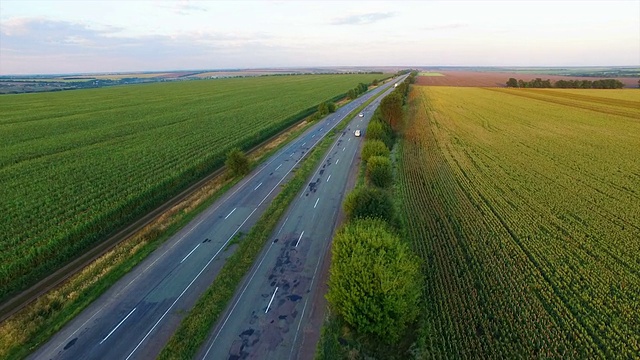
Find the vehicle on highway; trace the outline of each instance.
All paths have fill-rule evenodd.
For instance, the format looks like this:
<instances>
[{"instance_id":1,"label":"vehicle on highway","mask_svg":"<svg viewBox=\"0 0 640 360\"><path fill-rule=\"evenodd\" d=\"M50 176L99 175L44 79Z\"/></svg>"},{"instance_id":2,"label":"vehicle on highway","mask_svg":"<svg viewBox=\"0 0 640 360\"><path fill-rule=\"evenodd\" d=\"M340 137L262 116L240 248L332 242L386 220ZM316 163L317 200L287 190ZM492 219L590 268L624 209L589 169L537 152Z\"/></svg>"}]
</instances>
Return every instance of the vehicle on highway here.
<instances>
[{"instance_id":1,"label":"vehicle on highway","mask_svg":"<svg viewBox=\"0 0 640 360\"><path fill-rule=\"evenodd\" d=\"M364 117L364 115L365 114L361 113L360 112L359 117Z\"/></svg>"},{"instance_id":2,"label":"vehicle on highway","mask_svg":"<svg viewBox=\"0 0 640 360\"><path fill-rule=\"evenodd\" d=\"M360 137L361 135L361 131L359 130L355 130L354 136L355 135L356 137Z\"/></svg>"}]
</instances>

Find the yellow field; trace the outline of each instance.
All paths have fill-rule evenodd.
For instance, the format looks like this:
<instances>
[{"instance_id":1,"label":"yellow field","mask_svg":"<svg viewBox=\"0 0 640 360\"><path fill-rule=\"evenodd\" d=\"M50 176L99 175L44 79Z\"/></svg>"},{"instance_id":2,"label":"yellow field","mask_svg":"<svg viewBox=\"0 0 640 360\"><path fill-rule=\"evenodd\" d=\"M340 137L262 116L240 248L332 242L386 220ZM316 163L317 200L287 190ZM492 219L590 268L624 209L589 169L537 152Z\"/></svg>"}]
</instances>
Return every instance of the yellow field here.
<instances>
[{"instance_id":1,"label":"yellow field","mask_svg":"<svg viewBox=\"0 0 640 360\"><path fill-rule=\"evenodd\" d=\"M516 357L591 358L633 358L640 353L640 176L640 98L637 91L621 90L486 89L482 88L414 87L410 97L410 115L401 148L401 189L411 241L425 260L426 298L422 352L436 358L512 358Z\"/></svg>"},{"instance_id":2,"label":"yellow field","mask_svg":"<svg viewBox=\"0 0 640 360\"><path fill-rule=\"evenodd\" d=\"M417 75L420 76L444 76L443 74L436 72L421 72Z\"/></svg>"}]
</instances>

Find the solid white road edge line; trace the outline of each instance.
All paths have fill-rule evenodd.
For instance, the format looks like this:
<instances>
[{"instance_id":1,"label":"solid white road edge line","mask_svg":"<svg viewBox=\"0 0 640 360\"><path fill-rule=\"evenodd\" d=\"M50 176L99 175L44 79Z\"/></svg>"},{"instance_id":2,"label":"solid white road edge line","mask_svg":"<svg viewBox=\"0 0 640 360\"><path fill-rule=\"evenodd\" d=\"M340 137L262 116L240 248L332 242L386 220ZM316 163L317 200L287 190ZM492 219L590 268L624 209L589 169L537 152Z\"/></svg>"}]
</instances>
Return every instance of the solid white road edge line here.
<instances>
[{"instance_id":1,"label":"solid white road edge line","mask_svg":"<svg viewBox=\"0 0 640 360\"><path fill-rule=\"evenodd\" d=\"M299 332L302 321L304 316L308 301L308 298L307 298L304 305L300 318L292 344L290 352L289 358L290 360L293 353L293 350L296 348L295 345Z\"/></svg>"},{"instance_id":2,"label":"solid white road edge line","mask_svg":"<svg viewBox=\"0 0 640 360\"><path fill-rule=\"evenodd\" d=\"M130 313L113 328L106 337L102 339L99 344L101 344L105 341L123 324L127 319L137 308L134 308L134 309L130 311Z\"/></svg>"},{"instance_id":3,"label":"solid white road edge line","mask_svg":"<svg viewBox=\"0 0 640 360\"><path fill-rule=\"evenodd\" d=\"M280 228L277 234L278 235L280 234L283 229L285 225L288 220L289 216L287 216L287 217Z\"/></svg>"}]
</instances>

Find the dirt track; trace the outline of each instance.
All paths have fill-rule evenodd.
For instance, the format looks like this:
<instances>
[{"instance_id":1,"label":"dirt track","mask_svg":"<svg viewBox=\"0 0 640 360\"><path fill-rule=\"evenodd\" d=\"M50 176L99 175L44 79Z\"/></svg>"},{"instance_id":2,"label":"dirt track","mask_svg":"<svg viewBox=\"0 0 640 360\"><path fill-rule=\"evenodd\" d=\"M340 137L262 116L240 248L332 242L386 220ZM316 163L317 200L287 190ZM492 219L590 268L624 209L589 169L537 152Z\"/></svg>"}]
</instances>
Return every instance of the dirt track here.
<instances>
[{"instance_id":1,"label":"dirt track","mask_svg":"<svg viewBox=\"0 0 640 360\"><path fill-rule=\"evenodd\" d=\"M445 76L418 76L417 81L417 85L438 86L482 87L506 87L506 81L511 77L528 81L539 77L544 80L549 79L553 81L562 80L590 80L592 81L600 79L595 77L574 77L553 75L500 72L485 72L463 71L437 71ZM624 83L626 88L637 88L638 84L638 78L616 78Z\"/></svg>"}]
</instances>

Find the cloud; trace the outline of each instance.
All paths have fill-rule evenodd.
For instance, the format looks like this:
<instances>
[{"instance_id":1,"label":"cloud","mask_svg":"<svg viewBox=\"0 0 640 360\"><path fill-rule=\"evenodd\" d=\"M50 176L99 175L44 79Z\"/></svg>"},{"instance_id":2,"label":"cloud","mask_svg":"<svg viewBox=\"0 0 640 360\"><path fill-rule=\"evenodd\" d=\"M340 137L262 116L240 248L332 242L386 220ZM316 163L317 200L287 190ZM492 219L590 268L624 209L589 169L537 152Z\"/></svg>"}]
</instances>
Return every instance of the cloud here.
<instances>
[{"instance_id":1,"label":"cloud","mask_svg":"<svg viewBox=\"0 0 640 360\"><path fill-rule=\"evenodd\" d=\"M197 5L192 2L188 0L181 0L172 4L167 4L161 3L157 6L164 8L170 9L175 13L181 15L189 15L195 12L207 12L208 10L207 8Z\"/></svg>"},{"instance_id":2,"label":"cloud","mask_svg":"<svg viewBox=\"0 0 640 360\"><path fill-rule=\"evenodd\" d=\"M390 12L385 12L383 13L372 13L353 15L332 20L330 24L337 25L360 25L373 23L377 21L386 19L395 16L395 14Z\"/></svg>"},{"instance_id":3,"label":"cloud","mask_svg":"<svg viewBox=\"0 0 640 360\"><path fill-rule=\"evenodd\" d=\"M68 73L149 70L208 68L247 66L256 66L262 59L277 58L286 58L288 49L283 48L266 33L201 31L168 35L123 36L120 28L112 27L95 29L83 24L37 18L20 18L0 23L0 34L3 38L0 44L1 74L32 73Z\"/></svg>"},{"instance_id":4,"label":"cloud","mask_svg":"<svg viewBox=\"0 0 640 360\"><path fill-rule=\"evenodd\" d=\"M443 30L458 29L468 27L468 24L458 23L450 23L452 24L433 25L435 26L422 27L421 30L426 31L434 31Z\"/></svg>"}]
</instances>

